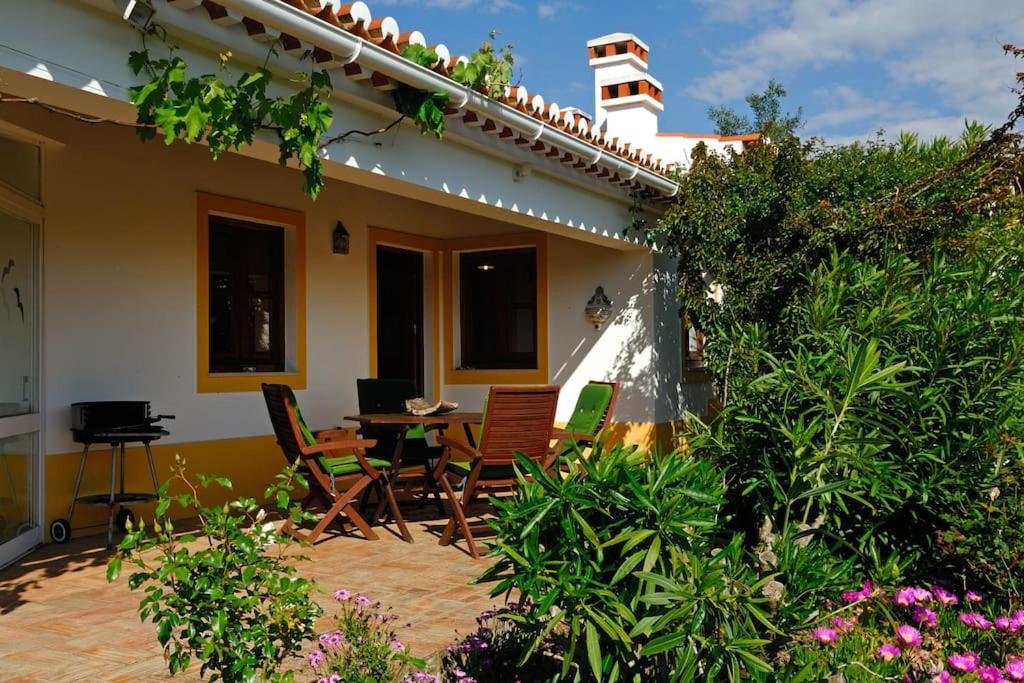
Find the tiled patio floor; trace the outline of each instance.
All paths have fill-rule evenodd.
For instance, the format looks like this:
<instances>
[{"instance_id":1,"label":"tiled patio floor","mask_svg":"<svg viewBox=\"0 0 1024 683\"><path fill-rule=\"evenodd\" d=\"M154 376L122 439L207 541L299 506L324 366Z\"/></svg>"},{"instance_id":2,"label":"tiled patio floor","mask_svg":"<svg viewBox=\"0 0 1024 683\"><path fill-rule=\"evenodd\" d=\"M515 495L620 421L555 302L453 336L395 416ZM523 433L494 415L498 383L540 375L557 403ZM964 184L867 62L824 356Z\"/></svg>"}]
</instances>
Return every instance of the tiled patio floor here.
<instances>
[{"instance_id":1,"label":"tiled patio floor","mask_svg":"<svg viewBox=\"0 0 1024 683\"><path fill-rule=\"evenodd\" d=\"M105 570L109 554L103 547L104 537L96 536L74 540L66 546L46 545L0 573L0 681L148 681L168 678L152 624L140 622L136 610L142 592L129 592L125 575L113 584L106 583ZM318 543L309 553L313 560L302 567L302 574L315 578L325 592L320 602L331 613L330 592L341 587L365 594L389 606L412 628L400 630L400 637L408 643L414 655L424 657L445 647L458 631L465 634L474 628L474 616L496 602L488 597L488 587L468 585L486 568L486 561L475 561L459 549L436 544L442 523L432 506L424 509L403 505L415 543L407 544L379 527L381 540L373 543L354 536L335 536ZM174 680L198 680L198 674L177 676Z\"/></svg>"}]
</instances>

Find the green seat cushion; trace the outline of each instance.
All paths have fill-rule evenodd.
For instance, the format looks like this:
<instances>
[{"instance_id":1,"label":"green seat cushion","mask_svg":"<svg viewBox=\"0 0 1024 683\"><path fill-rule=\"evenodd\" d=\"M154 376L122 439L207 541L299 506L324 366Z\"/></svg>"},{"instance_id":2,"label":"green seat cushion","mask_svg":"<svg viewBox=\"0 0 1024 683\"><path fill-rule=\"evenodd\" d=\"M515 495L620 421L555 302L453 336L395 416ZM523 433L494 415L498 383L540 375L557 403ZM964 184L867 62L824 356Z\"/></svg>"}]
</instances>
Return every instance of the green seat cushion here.
<instances>
[{"instance_id":1,"label":"green seat cushion","mask_svg":"<svg viewBox=\"0 0 1024 683\"><path fill-rule=\"evenodd\" d=\"M416 439L419 440L426 440L426 431L424 425L415 425L406 430L406 442Z\"/></svg>"},{"instance_id":2,"label":"green seat cushion","mask_svg":"<svg viewBox=\"0 0 1024 683\"><path fill-rule=\"evenodd\" d=\"M613 389L610 385L592 383L585 386L581 392L571 417L564 430L570 433L591 436L595 436L602 418L607 410L612 398Z\"/></svg>"},{"instance_id":3,"label":"green seat cushion","mask_svg":"<svg viewBox=\"0 0 1024 683\"><path fill-rule=\"evenodd\" d=\"M362 469L355 455L335 457L320 457L319 461L326 472L335 476L342 476L359 473ZM365 460L374 468L380 470L385 470L389 468L391 463L387 461L371 457L369 457Z\"/></svg>"},{"instance_id":4,"label":"green seat cushion","mask_svg":"<svg viewBox=\"0 0 1024 683\"><path fill-rule=\"evenodd\" d=\"M301 432L305 441L305 446L311 446L316 444L316 438L305 422L298 405L296 401L293 407L295 416Z\"/></svg>"},{"instance_id":5,"label":"green seat cushion","mask_svg":"<svg viewBox=\"0 0 1024 683\"><path fill-rule=\"evenodd\" d=\"M513 465L486 465L485 463L481 473L481 478L486 480L503 479L516 479L516 474ZM472 463L467 461L450 461L446 467L446 471L458 476L467 477L471 471Z\"/></svg>"}]
</instances>

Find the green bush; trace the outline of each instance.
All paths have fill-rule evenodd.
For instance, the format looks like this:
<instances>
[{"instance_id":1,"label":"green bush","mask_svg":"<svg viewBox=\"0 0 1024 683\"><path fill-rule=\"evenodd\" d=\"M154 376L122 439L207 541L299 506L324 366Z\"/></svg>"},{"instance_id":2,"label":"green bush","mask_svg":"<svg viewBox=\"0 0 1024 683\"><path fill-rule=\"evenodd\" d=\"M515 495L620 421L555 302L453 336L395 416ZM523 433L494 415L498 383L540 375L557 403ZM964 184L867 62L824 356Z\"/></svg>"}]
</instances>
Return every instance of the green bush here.
<instances>
[{"instance_id":1,"label":"green bush","mask_svg":"<svg viewBox=\"0 0 1024 683\"><path fill-rule=\"evenodd\" d=\"M516 591L533 605L533 618L544 625L520 661L527 661L535 647L551 636L561 639L564 658L561 676L568 679L608 681L626 680L659 681L694 677L737 680L747 671L771 671L759 655L767 641L760 636L771 629L764 592L774 575L757 576L746 564L741 537L723 534L721 513L726 487L723 474L709 463L678 454L652 455L619 446L606 450L599 447L569 475L549 474L525 458L519 460L524 473L530 475L511 498L495 500L497 518L491 523L497 534L493 553L499 560L480 580L496 582L491 595Z\"/></svg>"},{"instance_id":2,"label":"green bush","mask_svg":"<svg viewBox=\"0 0 1024 683\"><path fill-rule=\"evenodd\" d=\"M1008 521L1021 512L1017 487L1006 485L1006 496L995 511L987 510L990 492L1020 461L1019 441L1024 408L1024 272L1006 258L978 256L959 265L937 256L923 264L893 255L876 267L844 254L818 270L809 279L808 296L793 307L792 329L798 331L786 353L772 354L762 325L740 326L718 336L733 349L737 369L730 382L729 403L718 424L719 462L742 478L734 509L749 525L766 514L779 528L824 517L820 530L873 571L895 554L905 563L931 557L919 570L940 571L950 568L949 555L934 554L936 540L951 529L979 533L995 513ZM1020 534L1010 531L999 546L979 535L978 544L989 544L985 556L1006 569L1016 567L1023 552Z\"/></svg>"},{"instance_id":3,"label":"green bush","mask_svg":"<svg viewBox=\"0 0 1024 683\"><path fill-rule=\"evenodd\" d=\"M108 564L107 577L111 582L120 575L123 561L140 569L129 576L130 590L146 588L139 606L140 618L156 624L156 633L171 675L186 670L193 657L201 660L200 676L212 672L211 680L238 681L263 680L294 681L294 672L279 672L280 663L299 652L302 642L314 635L313 624L322 611L311 597L316 584L295 576L297 563L307 558L290 552L295 543L291 537L279 533L253 498L242 498L221 506L203 507L199 491L213 484L231 489L230 480L196 473L194 480L186 475L185 462L177 457L172 477L162 485L150 536L142 520L137 529L130 529ZM293 466L283 470L264 496L278 506L279 512L298 522L304 515L289 499L293 488L306 485ZM173 501L200 518L202 538L194 534L176 535L171 521L165 515ZM169 494L170 485L180 485L186 493Z\"/></svg>"}]
</instances>

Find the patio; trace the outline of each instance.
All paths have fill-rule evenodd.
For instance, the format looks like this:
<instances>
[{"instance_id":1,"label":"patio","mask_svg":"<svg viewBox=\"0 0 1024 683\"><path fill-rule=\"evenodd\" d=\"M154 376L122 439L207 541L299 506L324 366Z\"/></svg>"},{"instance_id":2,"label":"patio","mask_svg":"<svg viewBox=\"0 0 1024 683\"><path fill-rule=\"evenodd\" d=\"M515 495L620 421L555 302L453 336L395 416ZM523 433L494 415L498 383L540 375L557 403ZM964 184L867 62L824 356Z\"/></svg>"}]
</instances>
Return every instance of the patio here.
<instances>
[{"instance_id":1,"label":"patio","mask_svg":"<svg viewBox=\"0 0 1024 683\"><path fill-rule=\"evenodd\" d=\"M133 681L168 678L152 623L140 623L136 610L142 591L129 592L126 575L109 585L104 575L108 556L102 534L73 540L67 545L46 545L0 573L0 670L4 681L74 680ZM468 585L486 568L486 561L475 561L462 552L463 545L442 547L437 544L440 521L433 506L402 505L415 543L409 544L378 526L380 540L372 543L357 536L325 536L309 553L312 560L299 568L302 574L316 579L325 593L319 601L327 610L318 627L326 628L333 604L328 594L339 587L362 593L394 609L404 627L398 631L415 656L426 657L444 648L457 634L473 631L477 614L495 604L485 586ZM198 665L186 675L178 675L174 680L198 680Z\"/></svg>"}]
</instances>

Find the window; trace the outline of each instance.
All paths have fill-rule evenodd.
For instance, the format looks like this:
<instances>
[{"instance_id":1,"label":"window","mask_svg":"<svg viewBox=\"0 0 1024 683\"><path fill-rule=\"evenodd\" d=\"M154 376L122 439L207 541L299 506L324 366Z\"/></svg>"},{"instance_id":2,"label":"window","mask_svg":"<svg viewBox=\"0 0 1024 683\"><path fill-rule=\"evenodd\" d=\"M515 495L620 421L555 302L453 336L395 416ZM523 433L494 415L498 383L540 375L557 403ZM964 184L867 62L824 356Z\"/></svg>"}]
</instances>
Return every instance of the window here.
<instances>
[{"instance_id":1,"label":"window","mask_svg":"<svg viewBox=\"0 0 1024 683\"><path fill-rule=\"evenodd\" d=\"M203 193L196 193L197 260L196 303L196 331L197 387L198 393L241 392L259 392L263 382L283 382L297 390L306 388L306 319L305 216L301 212Z\"/></svg>"},{"instance_id":2,"label":"window","mask_svg":"<svg viewBox=\"0 0 1024 683\"><path fill-rule=\"evenodd\" d=\"M502 250L467 252L459 254L460 321L461 369L538 369L538 302L537 273L538 261L536 247Z\"/></svg>"},{"instance_id":3,"label":"window","mask_svg":"<svg viewBox=\"0 0 1024 683\"><path fill-rule=\"evenodd\" d=\"M284 228L217 216L209 216L209 327L210 371L220 373L255 372L283 372L285 368Z\"/></svg>"},{"instance_id":4,"label":"window","mask_svg":"<svg viewBox=\"0 0 1024 683\"><path fill-rule=\"evenodd\" d=\"M687 316L683 315L681 322L682 354L682 377L684 383L702 383L708 381L705 359L705 334L691 325Z\"/></svg>"}]
</instances>

